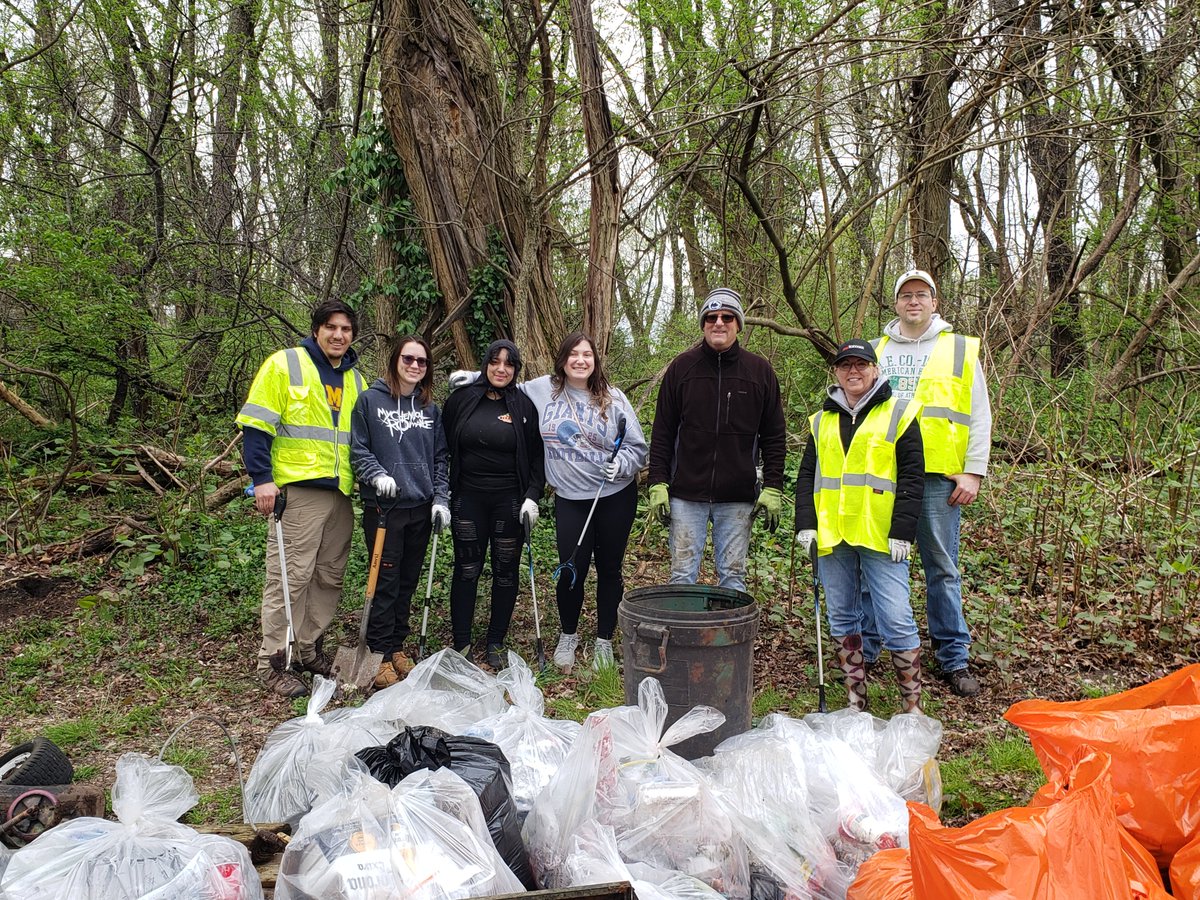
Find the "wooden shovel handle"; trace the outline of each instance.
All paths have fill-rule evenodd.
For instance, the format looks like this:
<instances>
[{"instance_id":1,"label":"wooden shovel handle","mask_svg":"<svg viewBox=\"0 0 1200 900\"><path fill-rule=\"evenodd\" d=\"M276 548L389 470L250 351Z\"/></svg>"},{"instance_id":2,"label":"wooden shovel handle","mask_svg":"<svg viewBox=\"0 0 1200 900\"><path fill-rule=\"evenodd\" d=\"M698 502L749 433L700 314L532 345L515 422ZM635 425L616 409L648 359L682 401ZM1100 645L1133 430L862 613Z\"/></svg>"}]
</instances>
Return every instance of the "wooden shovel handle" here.
<instances>
[{"instance_id":1,"label":"wooden shovel handle","mask_svg":"<svg viewBox=\"0 0 1200 900\"><path fill-rule=\"evenodd\" d=\"M365 594L368 599L373 599L381 566L382 555L386 531L386 522L380 524L376 531Z\"/></svg>"}]
</instances>

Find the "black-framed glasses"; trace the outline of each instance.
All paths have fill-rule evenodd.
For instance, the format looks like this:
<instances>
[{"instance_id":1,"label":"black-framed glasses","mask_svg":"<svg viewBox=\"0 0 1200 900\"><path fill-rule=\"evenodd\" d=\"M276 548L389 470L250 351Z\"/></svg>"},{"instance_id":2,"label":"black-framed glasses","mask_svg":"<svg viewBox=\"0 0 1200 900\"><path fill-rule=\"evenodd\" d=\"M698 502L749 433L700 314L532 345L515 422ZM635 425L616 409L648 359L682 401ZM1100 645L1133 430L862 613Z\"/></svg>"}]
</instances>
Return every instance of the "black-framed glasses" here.
<instances>
[{"instance_id":1,"label":"black-framed glasses","mask_svg":"<svg viewBox=\"0 0 1200 900\"><path fill-rule=\"evenodd\" d=\"M737 317L731 313L710 313L705 315L704 320L705 324L714 324L718 322L728 324L736 321Z\"/></svg>"},{"instance_id":2,"label":"black-framed glasses","mask_svg":"<svg viewBox=\"0 0 1200 900\"><path fill-rule=\"evenodd\" d=\"M856 371L865 371L870 368L873 364L864 359L853 359L849 360L844 360L836 364L835 369L846 372L853 370Z\"/></svg>"},{"instance_id":3,"label":"black-framed glasses","mask_svg":"<svg viewBox=\"0 0 1200 900\"><path fill-rule=\"evenodd\" d=\"M420 368L426 368L428 365L428 359L425 357L419 357L407 354L403 354L399 357L404 366L416 366Z\"/></svg>"}]
</instances>

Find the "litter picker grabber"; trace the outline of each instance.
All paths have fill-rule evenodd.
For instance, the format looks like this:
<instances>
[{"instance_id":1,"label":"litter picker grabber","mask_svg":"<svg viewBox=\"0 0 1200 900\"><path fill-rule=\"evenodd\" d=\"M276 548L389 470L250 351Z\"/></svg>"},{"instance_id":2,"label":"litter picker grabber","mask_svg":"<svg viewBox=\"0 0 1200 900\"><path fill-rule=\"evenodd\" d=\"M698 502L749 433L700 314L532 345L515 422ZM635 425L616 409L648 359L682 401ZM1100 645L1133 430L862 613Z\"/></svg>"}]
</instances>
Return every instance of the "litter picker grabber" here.
<instances>
[{"instance_id":1,"label":"litter picker grabber","mask_svg":"<svg viewBox=\"0 0 1200 900\"><path fill-rule=\"evenodd\" d=\"M340 685L351 685L364 692L373 684L383 660L383 654L370 652L366 638L372 604L377 586L387 529L387 511L377 505L377 527L374 540L359 631L358 645L356 649L345 646L338 647L331 670L331 677Z\"/></svg>"},{"instance_id":2,"label":"litter picker grabber","mask_svg":"<svg viewBox=\"0 0 1200 900\"><path fill-rule=\"evenodd\" d=\"M815 539L810 544L809 554L812 566L812 577L814 612L814 623L816 632L817 648L817 657L819 677L818 698L818 712L827 713L826 690L823 662L822 633L820 598L819 594L820 586L818 574L818 552L817 543Z\"/></svg>"},{"instance_id":3,"label":"litter picker grabber","mask_svg":"<svg viewBox=\"0 0 1200 900\"><path fill-rule=\"evenodd\" d=\"M416 660L420 661L424 659L427 647L427 631L432 589L432 584L436 560L440 527L434 527L432 549L428 571L427 584L422 613L422 621Z\"/></svg>"},{"instance_id":4,"label":"litter picker grabber","mask_svg":"<svg viewBox=\"0 0 1200 900\"><path fill-rule=\"evenodd\" d=\"M295 638L290 590L282 525L282 518L287 504L286 489L278 491L273 509L283 592L287 627L283 671L291 670L293 649Z\"/></svg>"},{"instance_id":5,"label":"litter picker grabber","mask_svg":"<svg viewBox=\"0 0 1200 900\"><path fill-rule=\"evenodd\" d=\"M560 578L564 571L569 572L571 579L570 586L574 588L578 575L575 564L575 557L582 544L593 516L606 480L602 478L593 500L587 517L583 526L577 543L568 560L562 563L554 570L552 578L555 582ZM614 446L608 459L610 463L614 460L622 444L626 431L627 423L623 414L618 421L618 426Z\"/></svg>"},{"instance_id":6,"label":"litter picker grabber","mask_svg":"<svg viewBox=\"0 0 1200 900\"><path fill-rule=\"evenodd\" d=\"M526 522L525 529L525 540L527 552L532 602L534 615L536 645L535 643L536 657L540 672L544 672L547 665L546 655L540 628L540 619L536 591L531 533L531 526Z\"/></svg>"}]
</instances>

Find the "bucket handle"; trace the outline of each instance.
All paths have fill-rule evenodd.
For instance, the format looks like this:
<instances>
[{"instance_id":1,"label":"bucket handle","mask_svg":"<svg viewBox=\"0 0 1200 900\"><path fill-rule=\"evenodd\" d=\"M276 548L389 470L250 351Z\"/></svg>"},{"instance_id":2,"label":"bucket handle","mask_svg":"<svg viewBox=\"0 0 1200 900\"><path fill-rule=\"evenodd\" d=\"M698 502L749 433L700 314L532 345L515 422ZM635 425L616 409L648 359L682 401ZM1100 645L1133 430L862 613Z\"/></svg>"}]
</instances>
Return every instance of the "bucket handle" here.
<instances>
[{"instance_id":1,"label":"bucket handle","mask_svg":"<svg viewBox=\"0 0 1200 900\"><path fill-rule=\"evenodd\" d=\"M661 639L658 651L660 665L656 668L640 665L634 660L633 669L652 675L659 675L666 671L667 663L667 649L669 641L670 629L662 625L647 623L638 623L636 631L639 637L644 636Z\"/></svg>"}]
</instances>

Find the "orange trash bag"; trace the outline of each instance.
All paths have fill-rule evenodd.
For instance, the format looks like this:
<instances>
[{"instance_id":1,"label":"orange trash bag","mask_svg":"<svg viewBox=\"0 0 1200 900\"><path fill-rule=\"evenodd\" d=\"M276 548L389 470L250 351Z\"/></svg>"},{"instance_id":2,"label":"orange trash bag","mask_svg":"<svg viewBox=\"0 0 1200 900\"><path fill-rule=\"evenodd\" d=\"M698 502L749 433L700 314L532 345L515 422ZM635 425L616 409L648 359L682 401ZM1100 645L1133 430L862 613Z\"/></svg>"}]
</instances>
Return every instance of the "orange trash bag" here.
<instances>
[{"instance_id":1,"label":"orange trash bag","mask_svg":"<svg viewBox=\"0 0 1200 900\"><path fill-rule=\"evenodd\" d=\"M1172 894L1177 900L1200 900L1200 835L1190 843L1184 846L1173 858L1169 871Z\"/></svg>"},{"instance_id":2,"label":"orange trash bag","mask_svg":"<svg viewBox=\"0 0 1200 900\"><path fill-rule=\"evenodd\" d=\"M1061 703L1037 700L1021 701L1010 708L1004 718L1027 733L1048 780L1060 781L1068 770L1072 756L1084 744L1111 755L1114 791L1129 794L1132 804L1120 819L1132 835L1154 855L1160 867L1166 868L1174 855L1200 831L1200 664L1194 664L1144 686L1099 699Z\"/></svg>"},{"instance_id":3,"label":"orange trash bag","mask_svg":"<svg viewBox=\"0 0 1200 900\"><path fill-rule=\"evenodd\" d=\"M1118 821L1107 755L1084 751L1077 760L1069 783L1042 787L1029 806L1000 810L959 828L944 828L929 807L909 803L909 850L879 853L864 862L848 894L848 900L977 900L1167 900L1152 857L1131 838Z\"/></svg>"}]
</instances>

